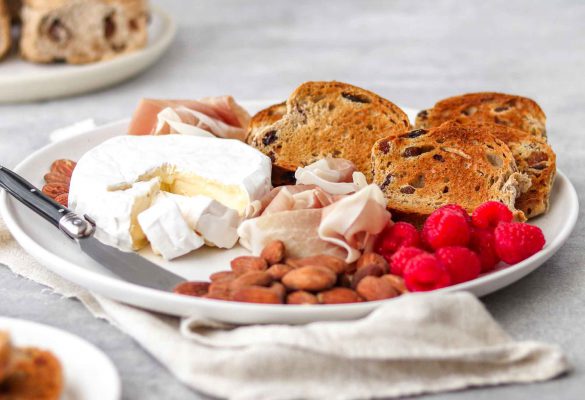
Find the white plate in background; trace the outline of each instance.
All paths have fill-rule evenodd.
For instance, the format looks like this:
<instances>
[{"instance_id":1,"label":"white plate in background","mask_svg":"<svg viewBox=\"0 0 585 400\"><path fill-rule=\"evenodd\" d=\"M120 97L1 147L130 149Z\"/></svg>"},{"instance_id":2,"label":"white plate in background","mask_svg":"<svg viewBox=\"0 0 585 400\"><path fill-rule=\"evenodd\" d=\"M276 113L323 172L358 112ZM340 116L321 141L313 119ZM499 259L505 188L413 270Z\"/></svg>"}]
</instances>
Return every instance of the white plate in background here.
<instances>
[{"instance_id":1,"label":"white plate in background","mask_svg":"<svg viewBox=\"0 0 585 400\"><path fill-rule=\"evenodd\" d=\"M64 390L60 400L118 400L121 395L121 384L116 368L107 356L100 350L93 345L74 335L56 328L34 322L10 318L0 317L0 331L6 331L10 333L13 345L20 347L35 347L52 352L59 360L63 368L64 380Z\"/></svg>"},{"instance_id":2,"label":"white plate in background","mask_svg":"<svg viewBox=\"0 0 585 400\"><path fill-rule=\"evenodd\" d=\"M107 87L125 80L141 72L156 62L169 46L176 33L176 26L171 16L159 8L152 7L152 19L148 29L149 39L145 48L104 61L81 65L71 65L63 63L45 64L35 64L20 58L14 51L7 59L0 61L0 103L9 103L44 100L67 96L80 94Z\"/></svg>"},{"instance_id":3,"label":"white plate in background","mask_svg":"<svg viewBox=\"0 0 585 400\"><path fill-rule=\"evenodd\" d=\"M317 306L313 307L286 305L264 305L230 302L175 295L171 293L155 290L129 283L115 276L80 251L77 246L30 210L2 192L0 199L0 211L3 219L15 238L26 251L54 272L94 292L116 300L147 309L177 316L196 314L220 321L248 324L257 323L283 323L296 324L322 320L354 319L366 315L382 302L366 302L354 304ZM478 296L486 295L509 285L538 268L556 252L568 238L575 225L578 214L578 199L574 188L566 176L559 171L551 196L551 207L548 213L530 221L542 229L547 241L544 249L523 262L488 274L468 282L442 289L448 291L466 290ZM84 134L66 139L43 148L31 155L16 167L15 171L39 187L43 185L43 176L54 160L65 158L77 160L87 151L111 137L125 134L129 120L125 120L97 128ZM237 255L247 254L246 250L238 246L229 250L202 248L171 262L165 261L148 251L141 251L144 256L179 275L191 280L207 280L210 274L219 270L229 269L229 261ZM252 112L271 104L266 102L243 103ZM409 117L415 115L414 110L408 110Z\"/></svg>"}]
</instances>

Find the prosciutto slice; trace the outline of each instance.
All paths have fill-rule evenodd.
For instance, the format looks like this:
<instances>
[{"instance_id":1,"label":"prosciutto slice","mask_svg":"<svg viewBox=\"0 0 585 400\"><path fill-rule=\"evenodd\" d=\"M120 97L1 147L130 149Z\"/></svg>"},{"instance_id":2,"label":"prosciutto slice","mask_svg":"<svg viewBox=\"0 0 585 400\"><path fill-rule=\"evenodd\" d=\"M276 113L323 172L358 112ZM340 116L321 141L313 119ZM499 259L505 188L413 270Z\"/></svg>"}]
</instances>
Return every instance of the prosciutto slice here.
<instances>
[{"instance_id":1,"label":"prosciutto slice","mask_svg":"<svg viewBox=\"0 0 585 400\"><path fill-rule=\"evenodd\" d=\"M351 195L347 196L323 209L322 217L318 229L318 237L322 240L338 246L345 250L344 259L349 263L356 261L360 256L362 250L371 249L375 236L381 232L390 221L391 214L386 210L386 199L378 186L372 184Z\"/></svg>"},{"instance_id":2,"label":"prosciutto slice","mask_svg":"<svg viewBox=\"0 0 585 400\"><path fill-rule=\"evenodd\" d=\"M218 137L244 140L250 120L250 115L229 96L204 98L200 100L168 100L142 99L134 113L132 120L129 126L128 133L132 135L165 134L175 133L197 135L211 134Z\"/></svg>"},{"instance_id":3,"label":"prosciutto slice","mask_svg":"<svg viewBox=\"0 0 585 400\"><path fill-rule=\"evenodd\" d=\"M361 172L356 171L356 167L352 162L348 160L328 157L317 161L305 167L299 167L295 173L295 177L297 184L314 185L318 186L330 194L339 195L353 193L359 190L359 188L367 185L365 177Z\"/></svg>"},{"instance_id":4,"label":"prosciutto slice","mask_svg":"<svg viewBox=\"0 0 585 400\"><path fill-rule=\"evenodd\" d=\"M240 244L254 254L259 254L270 241L280 240L285 244L288 256L293 258L306 257L318 254L327 254L343 258L347 255L343 248L329 241L322 240L317 233L321 220L322 209L303 209L269 214L244 221L237 230L240 237Z\"/></svg>"}]
</instances>

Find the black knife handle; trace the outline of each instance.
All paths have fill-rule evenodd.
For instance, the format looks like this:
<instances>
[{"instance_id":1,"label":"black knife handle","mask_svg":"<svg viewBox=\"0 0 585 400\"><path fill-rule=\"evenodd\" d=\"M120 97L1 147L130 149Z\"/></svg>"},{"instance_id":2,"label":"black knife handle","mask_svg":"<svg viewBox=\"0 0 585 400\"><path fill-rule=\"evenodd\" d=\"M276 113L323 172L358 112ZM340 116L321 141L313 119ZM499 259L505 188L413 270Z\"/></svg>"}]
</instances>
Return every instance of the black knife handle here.
<instances>
[{"instance_id":1,"label":"black knife handle","mask_svg":"<svg viewBox=\"0 0 585 400\"><path fill-rule=\"evenodd\" d=\"M71 212L71 211L47 196L40 190L34 186L22 177L8 169L0 165L0 186L22 203L40 215L56 227L59 227L59 222L63 216Z\"/></svg>"}]
</instances>

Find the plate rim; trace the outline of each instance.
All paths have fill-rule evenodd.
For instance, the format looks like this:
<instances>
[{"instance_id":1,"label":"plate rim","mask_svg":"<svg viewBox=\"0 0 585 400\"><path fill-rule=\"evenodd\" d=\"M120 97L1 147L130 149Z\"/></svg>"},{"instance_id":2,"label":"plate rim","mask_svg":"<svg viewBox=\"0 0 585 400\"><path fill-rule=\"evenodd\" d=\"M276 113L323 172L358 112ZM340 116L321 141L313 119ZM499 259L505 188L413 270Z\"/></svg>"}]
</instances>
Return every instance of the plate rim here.
<instances>
[{"instance_id":1,"label":"plate rim","mask_svg":"<svg viewBox=\"0 0 585 400\"><path fill-rule=\"evenodd\" d=\"M13 325L18 325L23 326L27 329L43 332L51 332L53 335L62 337L64 341L74 340L91 349L100 357L104 367L107 367L110 372L112 380L110 387L112 394L111 400L117 400L121 398L122 392L122 381L118 370L109 356L101 349L94 344L75 334L60 328L39 322L20 318L0 316L0 329L8 331L12 335L12 329L16 329ZM55 353L55 349L39 340L39 344L31 344L31 346L42 348ZM67 389L67 381L65 381L64 390ZM62 359L59 359L60 363L65 367ZM18 346L18 337L15 341ZM101 369L100 374L101 377L103 371ZM93 362L91 365L95 365Z\"/></svg>"},{"instance_id":2,"label":"plate rim","mask_svg":"<svg viewBox=\"0 0 585 400\"><path fill-rule=\"evenodd\" d=\"M210 306L220 310L235 312L257 310L259 306L264 310L270 310L292 316L309 313L318 317L320 314L339 313L361 310L369 312L388 301L384 300L351 304L327 305L310 308L300 305L272 305L231 302L178 295L141 286L86 269L82 266L66 260L37 243L25 233L11 213L9 209L14 199L9 198L5 191L0 191L0 214L10 232L24 250L46 267L66 280L71 281L83 287L90 292L101 293L113 290L125 292L128 298L135 296L141 298L146 297L155 302L164 302L168 299L181 306L191 308L195 314L198 308ZM440 292L469 291L474 286L509 276L524 268L528 268L534 263L541 263L533 269L539 268L542 264L556 253L569 237L577 222L579 210L579 199L573 184L561 170L557 169L556 184L562 183L567 186L570 202L575 205L569 211L567 220L557 236L547 243L546 251L540 251L522 262L485 275L470 281L433 291ZM85 133L46 145L34 152L19 163L13 170L17 173L31 161L65 142L123 123L127 123L129 117L97 127ZM78 281L84 281L92 279L92 284L99 289L89 289ZM67 277L56 271L69 268ZM127 301L127 304L138 305L136 301Z\"/></svg>"}]
</instances>

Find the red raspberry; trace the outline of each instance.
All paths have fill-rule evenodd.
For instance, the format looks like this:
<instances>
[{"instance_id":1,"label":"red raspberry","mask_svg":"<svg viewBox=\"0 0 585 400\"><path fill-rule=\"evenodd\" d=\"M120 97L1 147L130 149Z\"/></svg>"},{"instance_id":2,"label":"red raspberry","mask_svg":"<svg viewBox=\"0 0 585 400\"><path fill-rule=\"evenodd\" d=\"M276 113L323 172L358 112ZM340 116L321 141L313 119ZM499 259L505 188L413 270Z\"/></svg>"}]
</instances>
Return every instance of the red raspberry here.
<instances>
[{"instance_id":1,"label":"red raspberry","mask_svg":"<svg viewBox=\"0 0 585 400\"><path fill-rule=\"evenodd\" d=\"M451 278L452 284L456 284L474 279L479 276L481 269L481 265L479 257L472 251L467 248L458 246L451 247L446 247L438 249L435 254L438 260L441 261L448 271Z\"/></svg>"},{"instance_id":2,"label":"red raspberry","mask_svg":"<svg viewBox=\"0 0 585 400\"><path fill-rule=\"evenodd\" d=\"M496 201L489 201L482 204L475 209L472 215L472 222L475 227L482 228L495 228L499 222L511 222L513 218L513 214L508 208L508 207L501 203Z\"/></svg>"},{"instance_id":3,"label":"red raspberry","mask_svg":"<svg viewBox=\"0 0 585 400\"><path fill-rule=\"evenodd\" d=\"M417 229L411 224L404 222L398 222L388 227L380 234L377 240L376 246L376 252L384 256L389 263L392 255L400 248L404 246L416 247L420 247L421 245L420 235Z\"/></svg>"},{"instance_id":4,"label":"red raspberry","mask_svg":"<svg viewBox=\"0 0 585 400\"><path fill-rule=\"evenodd\" d=\"M489 229L472 228L469 248L477 254L481 263L481 272L488 272L493 270L499 262L500 258L496 252L495 247L495 240L493 231Z\"/></svg>"},{"instance_id":5,"label":"red raspberry","mask_svg":"<svg viewBox=\"0 0 585 400\"><path fill-rule=\"evenodd\" d=\"M432 254L422 254L411 259L407 264L404 273L405 284L409 291L413 292L420 291L427 291L445 287L451 285L451 279L445 266Z\"/></svg>"},{"instance_id":6,"label":"red raspberry","mask_svg":"<svg viewBox=\"0 0 585 400\"><path fill-rule=\"evenodd\" d=\"M392 274L402 276L407 263L413 258L417 256L422 254L426 254L425 250L415 247L401 247L397 252L392 255L389 262L390 268Z\"/></svg>"},{"instance_id":7,"label":"red raspberry","mask_svg":"<svg viewBox=\"0 0 585 400\"><path fill-rule=\"evenodd\" d=\"M456 212L461 214L466 220L470 225L471 223L471 218L469 214L467 212L462 206L455 204L449 204L439 208L438 210L448 210Z\"/></svg>"},{"instance_id":8,"label":"red raspberry","mask_svg":"<svg viewBox=\"0 0 585 400\"><path fill-rule=\"evenodd\" d=\"M495 245L496 251L503 261L511 265L517 263L526 259L539 251L544 247L545 239L541 229L535 226L524 223L500 223L496 228L494 232L495 238Z\"/></svg>"},{"instance_id":9,"label":"red raspberry","mask_svg":"<svg viewBox=\"0 0 585 400\"><path fill-rule=\"evenodd\" d=\"M453 246L467 246L469 242L470 232L470 228L464 216L460 212L445 208L441 208L433 212L427 219L424 224L422 231L422 237L425 243L435 250L442 247Z\"/></svg>"}]
</instances>

